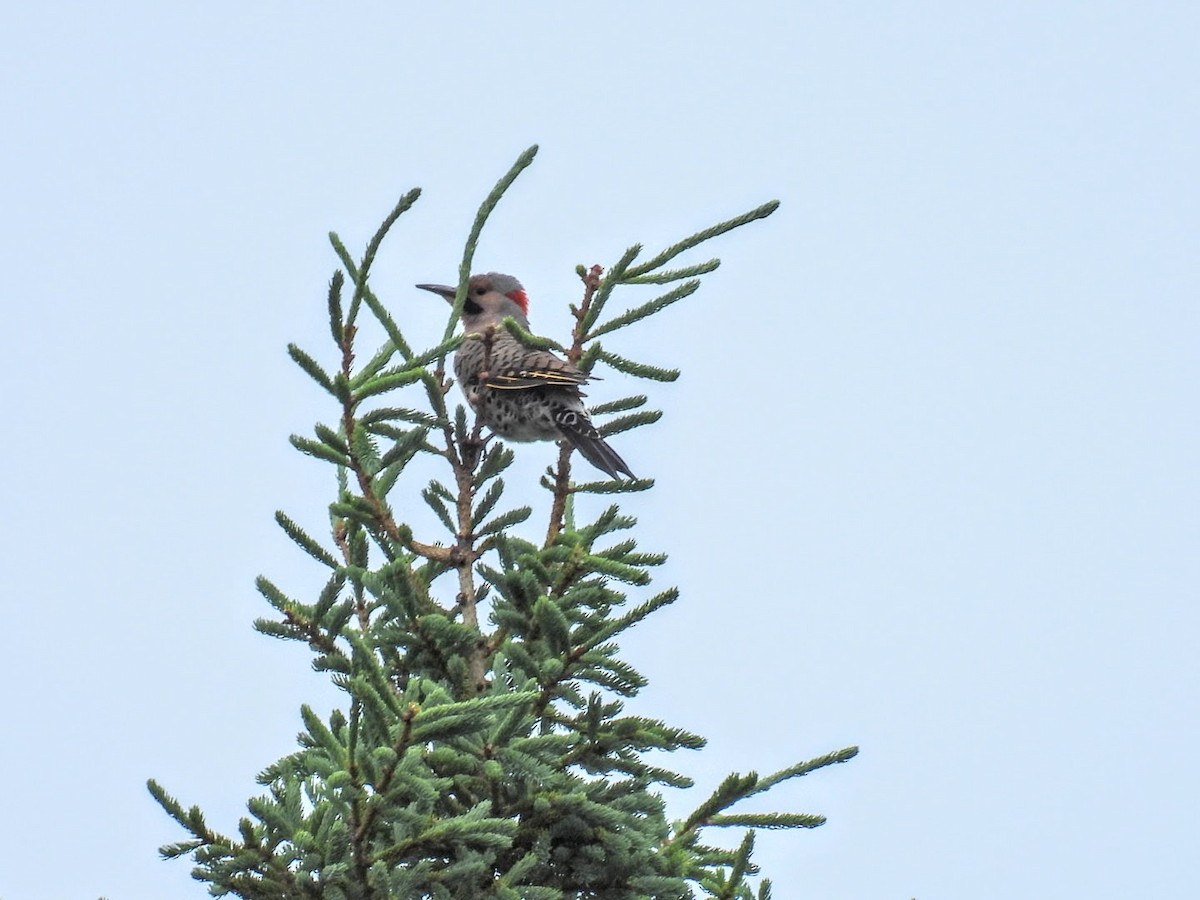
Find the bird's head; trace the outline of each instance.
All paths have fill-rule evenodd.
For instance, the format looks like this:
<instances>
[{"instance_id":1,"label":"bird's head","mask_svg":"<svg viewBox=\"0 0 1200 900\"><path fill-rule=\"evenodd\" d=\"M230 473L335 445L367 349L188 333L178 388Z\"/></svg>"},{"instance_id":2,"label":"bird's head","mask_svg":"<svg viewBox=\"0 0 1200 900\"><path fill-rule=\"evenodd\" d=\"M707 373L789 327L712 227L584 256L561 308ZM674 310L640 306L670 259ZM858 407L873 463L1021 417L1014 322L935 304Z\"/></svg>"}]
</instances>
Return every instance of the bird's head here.
<instances>
[{"instance_id":1,"label":"bird's head","mask_svg":"<svg viewBox=\"0 0 1200 900\"><path fill-rule=\"evenodd\" d=\"M499 326L505 317L511 316L524 327L528 328L528 298L522 285L514 276L493 272L474 275L470 278L462 312L465 333L480 332L489 325ZM456 293L456 287L437 284L419 284L415 287L441 295L452 304Z\"/></svg>"}]
</instances>

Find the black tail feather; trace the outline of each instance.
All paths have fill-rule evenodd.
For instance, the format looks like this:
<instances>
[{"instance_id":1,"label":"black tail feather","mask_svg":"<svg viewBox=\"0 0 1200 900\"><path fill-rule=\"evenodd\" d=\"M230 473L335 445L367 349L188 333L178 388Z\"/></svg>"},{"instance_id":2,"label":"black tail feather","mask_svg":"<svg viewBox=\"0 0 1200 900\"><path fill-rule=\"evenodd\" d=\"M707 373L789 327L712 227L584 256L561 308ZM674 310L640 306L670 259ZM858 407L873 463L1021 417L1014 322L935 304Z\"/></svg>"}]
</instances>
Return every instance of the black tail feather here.
<instances>
[{"instance_id":1,"label":"black tail feather","mask_svg":"<svg viewBox=\"0 0 1200 900\"><path fill-rule=\"evenodd\" d=\"M566 416L557 417L560 431L569 443L591 464L606 473L615 480L621 480L622 474L633 480L637 478L625 462L615 450L606 443L589 421L580 417Z\"/></svg>"}]
</instances>

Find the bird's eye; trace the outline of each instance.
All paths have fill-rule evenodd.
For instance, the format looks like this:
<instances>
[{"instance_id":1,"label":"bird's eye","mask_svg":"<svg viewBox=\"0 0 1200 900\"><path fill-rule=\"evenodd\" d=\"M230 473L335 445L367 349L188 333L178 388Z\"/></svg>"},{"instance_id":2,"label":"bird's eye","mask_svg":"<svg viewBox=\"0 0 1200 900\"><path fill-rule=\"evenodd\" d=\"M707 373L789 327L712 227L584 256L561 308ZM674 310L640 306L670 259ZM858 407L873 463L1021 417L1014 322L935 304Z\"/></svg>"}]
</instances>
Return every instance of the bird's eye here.
<instances>
[{"instance_id":1,"label":"bird's eye","mask_svg":"<svg viewBox=\"0 0 1200 900\"><path fill-rule=\"evenodd\" d=\"M477 296L481 296L486 293L486 289L483 287L477 287L474 292Z\"/></svg>"}]
</instances>

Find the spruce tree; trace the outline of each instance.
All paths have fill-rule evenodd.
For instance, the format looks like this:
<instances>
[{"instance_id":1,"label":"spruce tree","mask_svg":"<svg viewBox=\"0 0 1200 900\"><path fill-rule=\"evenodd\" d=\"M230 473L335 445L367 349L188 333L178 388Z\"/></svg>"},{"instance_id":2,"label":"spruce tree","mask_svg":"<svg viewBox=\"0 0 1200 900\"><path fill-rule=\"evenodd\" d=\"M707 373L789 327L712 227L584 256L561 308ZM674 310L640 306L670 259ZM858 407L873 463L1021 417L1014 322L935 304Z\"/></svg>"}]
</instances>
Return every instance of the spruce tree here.
<instances>
[{"instance_id":1,"label":"spruce tree","mask_svg":"<svg viewBox=\"0 0 1200 900\"><path fill-rule=\"evenodd\" d=\"M268 766L258 779L268 792L252 799L234 837L213 830L198 807L185 808L152 779L149 791L190 836L160 849L165 858L189 856L212 894L271 900L290 898L409 900L413 898L767 898L770 881L751 887L754 828L815 828L824 817L798 813L739 813L733 806L778 784L855 756L853 746L768 775L731 774L685 819L668 821L660 789L692 787L684 775L646 762L647 752L702 748L704 738L659 720L624 713L623 702L646 684L615 643L623 632L678 598L676 589L645 590L664 555L640 550L631 534L636 522L613 502L588 522L575 519L575 497L647 491L654 480L575 480L566 446L540 481L547 494L522 489L517 507L503 503L512 450L486 433L451 391L447 359L463 339L456 329L478 237L499 199L537 152L534 146L521 156L479 209L463 253L457 294L440 343L416 350L369 283L370 269L390 228L418 199L419 189L402 197L357 260L330 234L341 264L327 289L332 349L316 356L292 344L291 357L328 396L331 418L292 444L337 473L328 539L318 539L281 511L276 522L305 554L329 572L323 590L308 601L293 598L265 576L257 586L275 614L254 623L265 634L309 645L315 669L329 673L345 703L324 720L305 705L298 749ZM607 343L617 331L641 323L694 292L718 259L667 268L678 256L713 238L773 213L774 201L681 240L643 261L640 246L630 247L609 269L578 267L583 289L564 343L530 335L509 318L504 324L531 346L553 348L588 373L598 364L653 383L674 381L679 371L627 359ZM652 425L661 416L641 393L591 408L603 436ZM418 492L447 533L419 536L406 521L417 493L404 474L421 454L434 458L444 474ZM615 289L650 284L668 288L657 298L612 315ZM369 317L381 326L383 345L363 362L359 357L359 322ZM746 832L734 850L708 843L707 834L730 826Z\"/></svg>"}]
</instances>

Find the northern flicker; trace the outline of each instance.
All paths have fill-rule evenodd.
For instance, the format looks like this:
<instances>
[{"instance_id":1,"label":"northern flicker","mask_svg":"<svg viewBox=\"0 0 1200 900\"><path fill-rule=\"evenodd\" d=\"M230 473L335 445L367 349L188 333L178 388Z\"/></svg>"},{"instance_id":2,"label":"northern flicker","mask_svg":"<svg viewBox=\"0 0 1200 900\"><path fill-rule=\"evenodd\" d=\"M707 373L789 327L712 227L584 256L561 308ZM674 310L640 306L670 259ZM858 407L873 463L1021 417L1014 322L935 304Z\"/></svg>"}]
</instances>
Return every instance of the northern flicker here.
<instances>
[{"instance_id":1,"label":"northern flicker","mask_svg":"<svg viewBox=\"0 0 1200 900\"><path fill-rule=\"evenodd\" d=\"M583 404L581 387L589 377L572 364L548 351L526 347L501 324L508 315L529 331L527 294L516 277L495 272L471 276L461 318L468 338L457 351L454 361L455 375L471 407L495 434L512 441L567 440L587 461L617 480L622 476L635 477L623 459L600 437ZM418 288L430 291L453 303L457 288L438 284L418 284Z\"/></svg>"}]
</instances>

